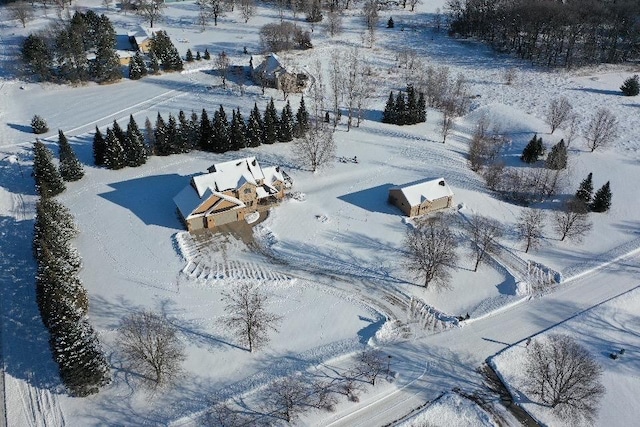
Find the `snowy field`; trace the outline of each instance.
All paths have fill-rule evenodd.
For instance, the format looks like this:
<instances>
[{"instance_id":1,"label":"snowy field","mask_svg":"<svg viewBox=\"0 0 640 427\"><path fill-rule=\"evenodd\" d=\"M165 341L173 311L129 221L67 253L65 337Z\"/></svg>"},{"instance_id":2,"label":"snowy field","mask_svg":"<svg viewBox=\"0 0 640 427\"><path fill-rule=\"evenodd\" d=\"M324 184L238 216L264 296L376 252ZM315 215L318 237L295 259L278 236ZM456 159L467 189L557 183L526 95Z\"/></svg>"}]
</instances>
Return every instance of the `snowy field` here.
<instances>
[{"instance_id":1,"label":"snowy field","mask_svg":"<svg viewBox=\"0 0 640 427\"><path fill-rule=\"evenodd\" d=\"M602 383L606 389L596 421L596 425L634 425L637 421L637 410L630 405L629 396L637 396L640 391L640 338L637 313L640 308L640 291L636 290L598 306L567 321L534 338L542 337L546 334L566 334L573 337L579 343L584 346L603 369ZM510 348L492 358L492 362L507 383L516 400L520 404L539 421L546 425L560 426L573 424L559 419L546 407L530 401L524 389L523 367L527 356L527 348L522 344ZM622 348L626 352L614 361L609 356L613 353L618 353Z\"/></svg>"},{"instance_id":2,"label":"snowy field","mask_svg":"<svg viewBox=\"0 0 640 427\"><path fill-rule=\"evenodd\" d=\"M502 324L489 333L471 324L433 337L406 313L413 297L449 318L468 313L473 321L523 299L516 291L517 278L496 261L485 264L474 274L472 261L463 255L449 291L423 290L403 265L402 241L407 225L399 211L387 204L387 188L428 177L446 177L464 214L479 213L498 219L510 230L504 244L518 259L535 261L562 273L568 284L602 264L640 248L639 197L635 182L640 174L640 137L637 127L640 99L619 96L618 86L637 69L603 67L571 72L541 70L495 53L474 42L450 39L430 26L433 12L446 1L440 0L418 6L418 12L384 11L374 49L360 48L375 69L376 96L361 127L347 132L343 123L337 128L338 156L358 157L358 163L337 163L314 174L299 167L286 143L219 155L197 152L165 158L154 157L143 167L115 172L91 166L92 131L133 115L139 124L160 114L240 107L245 116L256 101L261 111L272 96L279 111L283 106L282 93L249 85L243 97L236 83L225 89L207 62L191 64L184 73L162 75L105 86L90 84L78 87L20 82L14 55L23 36L55 19L54 12L30 22L25 29L0 10L0 256L3 286L3 351L6 373L8 419L16 425L102 425L187 423L216 399L243 396L280 376L326 364L347 365L350 355L373 342L397 360L398 381L368 391L362 405L341 403L337 415L312 414L302 420L308 425L358 425L344 415L389 397L389 402L408 389L422 404L459 384L477 381L473 369L503 341ZM62 128L85 167L86 175L58 198L72 211L81 232L75 243L85 263L80 276L90 296L90 319L102 338L114 369L114 383L98 395L81 400L65 396L48 349L48 335L40 321L33 288L35 265L30 253L36 193L30 176L33 138L28 124L35 113L45 117L51 130L43 139L56 152L57 130ZM559 199L539 205L549 209L572 194L588 172L593 172L596 189L609 180L613 191L612 209L606 214L592 214L594 229L580 245L559 241L548 226L541 251L525 254L513 227L522 208L499 200L485 188L482 178L467 168L467 142L479 118L486 115L512 142L506 155L516 157L536 132L549 147L563 136L561 129L551 136L543 118L551 99L566 95L585 124L597 107L606 106L619 118L621 134L610 147L590 154L579 137L570 148L569 184ZM255 226L254 235L260 254L230 235L216 235L205 245L196 245L183 231L171 199L189 180L215 162L255 155L263 165L282 165L305 200L289 199L273 210L266 221ZM405 82L395 60L397 46L412 47L428 64L449 66L452 74L464 73L475 96L470 114L456 121L453 134L441 145L439 113L429 109L427 123L400 127L378 122L389 91L403 89ZM180 386L152 399L138 388L114 351L115 329L123 316L139 306L162 312L178 327L187 346L186 379ZM276 9L261 7L247 25L233 12L203 32L194 22L198 10L192 2L170 3L162 24L183 56L187 49L229 53L233 64L249 65L243 47L252 53L259 51L258 28L278 18ZM257 283L270 297L270 308L285 318L266 350L252 355L236 346L222 324L222 294L241 281ZM314 50L280 55L299 69L309 69L316 58L326 63L334 52L359 45L364 24L354 11L345 18L345 33L331 40L320 27L313 31ZM486 417L456 395L448 395L426 410L426 418L464 414L488 426ZM120 34L140 24L138 17L104 10L96 1L81 1L108 14ZM608 394L601 424L619 424L614 417L626 400ZM639 368L630 357L615 366L627 368L629 388ZM518 67L517 83L504 85L504 69ZM472 339L490 336L494 338L478 351ZM396 31L383 29L386 14L394 16ZM501 314L511 325L512 313L528 308L522 305ZM422 348L431 338L441 354ZM290 95L292 106L297 109L300 95ZM626 329L630 317L615 325ZM298 25L308 26L298 15Z\"/></svg>"}]
</instances>

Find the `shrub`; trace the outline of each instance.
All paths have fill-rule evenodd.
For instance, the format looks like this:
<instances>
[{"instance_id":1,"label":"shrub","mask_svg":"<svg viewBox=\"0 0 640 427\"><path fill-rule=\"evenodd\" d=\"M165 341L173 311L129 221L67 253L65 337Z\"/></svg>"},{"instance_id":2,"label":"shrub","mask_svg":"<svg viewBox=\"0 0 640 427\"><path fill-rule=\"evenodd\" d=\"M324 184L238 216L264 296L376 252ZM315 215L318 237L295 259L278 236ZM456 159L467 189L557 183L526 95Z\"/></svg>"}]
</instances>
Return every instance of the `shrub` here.
<instances>
[{"instance_id":1,"label":"shrub","mask_svg":"<svg viewBox=\"0 0 640 427\"><path fill-rule=\"evenodd\" d=\"M620 89L625 96L637 96L640 92L640 79L638 75L634 75L633 77L626 79Z\"/></svg>"},{"instance_id":2,"label":"shrub","mask_svg":"<svg viewBox=\"0 0 640 427\"><path fill-rule=\"evenodd\" d=\"M32 118L31 125L32 129L35 134L42 134L48 132L49 130L48 126L46 122L42 117L38 115L34 115L33 120Z\"/></svg>"}]
</instances>

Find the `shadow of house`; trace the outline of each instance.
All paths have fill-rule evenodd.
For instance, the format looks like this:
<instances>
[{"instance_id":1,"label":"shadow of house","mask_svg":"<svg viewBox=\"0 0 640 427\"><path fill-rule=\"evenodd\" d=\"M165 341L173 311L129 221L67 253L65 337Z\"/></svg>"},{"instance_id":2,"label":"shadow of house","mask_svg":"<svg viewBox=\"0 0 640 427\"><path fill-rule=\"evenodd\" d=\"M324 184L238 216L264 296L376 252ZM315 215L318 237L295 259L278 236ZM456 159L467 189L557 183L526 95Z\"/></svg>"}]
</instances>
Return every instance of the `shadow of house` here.
<instances>
[{"instance_id":1,"label":"shadow of house","mask_svg":"<svg viewBox=\"0 0 640 427\"><path fill-rule=\"evenodd\" d=\"M396 211L393 206L388 203L388 192L395 185L388 183L374 187L347 194L337 197L341 200L370 212L375 212L387 214L396 214Z\"/></svg>"},{"instance_id":2,"label":"shadow of house","mask_svg":"<svg viewBox=\"0 0 640 427\"><path fill-rule=\"evenodd\" d=\"M181 229L182 225L175 211L175 206L172 202L173 196L183 188L185 180L189 178L175 174L167 174L142 177L110 184L114 191L98 194L103 198L127 209L140 219L145 225L156 225L174 229Z\"/></svg>"}]
</instances>

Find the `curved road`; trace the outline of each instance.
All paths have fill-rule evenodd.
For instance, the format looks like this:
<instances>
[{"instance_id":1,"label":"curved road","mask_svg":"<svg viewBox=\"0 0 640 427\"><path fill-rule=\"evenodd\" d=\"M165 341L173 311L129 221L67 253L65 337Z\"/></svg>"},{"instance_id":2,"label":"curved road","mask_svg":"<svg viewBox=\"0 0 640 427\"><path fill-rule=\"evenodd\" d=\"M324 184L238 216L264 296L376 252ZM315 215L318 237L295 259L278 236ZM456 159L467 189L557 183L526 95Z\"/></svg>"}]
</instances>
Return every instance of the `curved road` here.
<instances>
[{"instance_id":1,"label":"curved road","mask_svg":"<svg viewBox=\"0 0 640 427\"><path fill-rule=\"evenodd\" d=\"M520 343L529 337L542 332L595 306L640 287L640 253L635 253L601 268L590 274L570 282L558 289L552 294L517 305L494 315L468 324L461 328L411 342L406 342L384 349L393 355L392 370L399 371L398 390L381 397L364 398L358 408L349 412L337 413L323 421L322 425L335 427L378 426L386 425L401 418L422 404L455 387L472 391L480 386L481 380L474 370L488 358L511 345Z\"/></svg>"}]
</instances>

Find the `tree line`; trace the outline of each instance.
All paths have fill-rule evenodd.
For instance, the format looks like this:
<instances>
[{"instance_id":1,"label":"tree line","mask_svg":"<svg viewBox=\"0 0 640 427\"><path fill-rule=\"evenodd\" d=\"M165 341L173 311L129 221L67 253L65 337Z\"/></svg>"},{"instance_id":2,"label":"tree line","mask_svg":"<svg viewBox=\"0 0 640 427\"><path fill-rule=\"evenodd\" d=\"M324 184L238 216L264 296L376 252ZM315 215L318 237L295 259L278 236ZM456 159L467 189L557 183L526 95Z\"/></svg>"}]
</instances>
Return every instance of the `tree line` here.
<instances>
[{"instance_id":1,"label":"tree line","mask_svg":"<svg viewBox=\"0 0 640 427\"><path fill-rule=\"evenodd\" d=\"M496 1L474 0L450 0L447 5L451 16L450 33L476 37L489 43L498 50L517 54L521 58L548 66L570 67L601 63L619 63L636 59L640 53L640 3L633 0L608 1L594 0L575 0L559 1L537 0L504 0Z\"/></svg>"},{"instance_id":2,"label":"tree line","mask_svg":"<svg viewBox=\"0 0 640 427\"><path fill-rule=\"evenodd\" d=\"M30 34L22 44L22 57L30 70L44 81L81 82L93 80L102 83L117 81L122 77L119 59L115 49L116 45L115 31L111 22L104 14L99 16L94 11L90 10L85 13L76 11L70 20L54 26L43 32ZM90 60L87 54L91 52L95 53L95 59Z\"/></svg>"},{"instance_id":3,"label":"tree line","mask_svg":"<svg viewBox=\"0 0 640 427\"><path fill-rule=\"evenodd\" d=\"M278 142L289 142L306 134L310 128L309 115L306 109L304 98L301 99L298 109L294 116L289 100L278 114L272 98L262 114L255 103L246 121L239 108L233 110L230 121L223 106L216 110L211 119L206 109L202 110L200 116L193 111L189 117L181 110L177 116L170 113L166 121L159 112L153 125L148 117L145 121L145 135L139 128L134 118L130 116L126 131L114 120L113 126L104 134L96 127L93 142L94 164L112 169L120 169L127 166L134 167L144 164L150 154L162 156L188 152L195 149L217 153L221 153Z\"/></svg>"},{"instance_id":4,"label":"tree line","mask_svg":"<svg viewBox=\"0 0 640 427\"><path fill-rule=\"evenodd\" d=\"M111 381L109 366L96 333L87 318L88 306L88 295L78 275L82 265L82 261L77 251L71 244L71 240L77 236L78 230L68 209L51 197L64 191L63 175L67 180L79 179L82 175L61 163L60 171L53 165L51 152L40 141L36 141L34 148L34 176L40 199L37 204L34 229L33 252L38 264L36 276L36 297L42 320L51 335L49 341L54 360L58 365L62 381L72 396L85 396L96 393ZM61 158L69 157L68 144L61 131Z\"/></svg>"}]
</instances>

